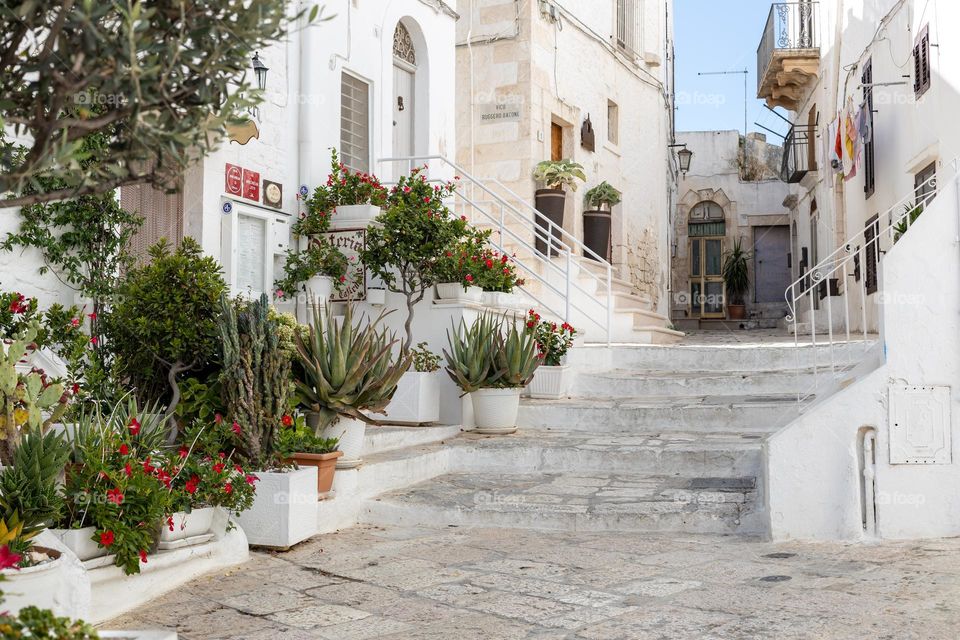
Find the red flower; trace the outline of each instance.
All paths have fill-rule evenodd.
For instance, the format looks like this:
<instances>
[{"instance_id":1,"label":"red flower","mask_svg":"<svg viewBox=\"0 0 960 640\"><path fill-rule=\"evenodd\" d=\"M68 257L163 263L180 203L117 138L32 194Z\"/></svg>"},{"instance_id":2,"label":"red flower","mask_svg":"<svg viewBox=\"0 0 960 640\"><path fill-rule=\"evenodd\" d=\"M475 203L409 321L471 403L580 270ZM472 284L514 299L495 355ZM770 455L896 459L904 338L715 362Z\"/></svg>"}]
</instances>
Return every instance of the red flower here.
<instances>
[{"instance_id":1,"label":"red flower","mask_svg":"<svg viewBox=\"0 0 960 640\"><path fill-rule=\"evenodd\" d=\"M428 195L427 197L424 197L424 201L425 203L429 203L431 199Z\"/></svg>"},{"instance_id":2,"label":"red flower","mask_svg":"<svg viewBox=\"0 0 960 640\"><path fill-rule=\"evenodd\" d=\"M128 455L129 451L128 445L124 443L119 447L118 451L121 455L125 456Z\"/></svg>"},{"instance_id":3,"label":"red flower","mask_svg":"<svg viewBox=\"0 0 960 640\"><path fill-rule=\"evenodd\" d=\"M146 550L139 550L139 555L141 563L146 564L147 562L147 555L145 551Z\"/></svg>"},{"instance_id":4,"label":"red flower","mask_svg":"<svg viewBox=\"0 0 960 640\"><path fill-rule=\"evenodd\" d=\"M178 452L180 458L186 458L189 454L189 450L185 447L181 447Z\"/></svg>"},{"instance_id":5,"label":"red flower","mask_svg":"<svg viewBox=\"0 0 960 640\"><path fill-rule=\"evenodd\" d=\"M291 415L287 414L284 414L281 420L283 426L288 427L292 426L293 424L293 419Z\"/></svg>"},{"instance_id":6,"label":"red flower","mask_svg":"<svg viewBox=\"0 0 960 640\"><path fill-rule=\"evenodd\" d=\"M95 346L98 344L98 337L96 336L92 336L90 339L90 343Z\"/></svg>"},{"instance_id":7,"label":"red flower","mask_svg":"<svg viewBox=\"0 0 960 640\"><path fill-rule=\"evenodd\" d=\"M141 428L141 424L136 417L131 417L128 427L131 435L136 435L140 432Z\"/></svg>"},{"instance_id":8,"label":"red flower","mask_svg":"<svg viewBox=\"0 0 960 640\"><path fill-rule=\"evenodd\" d=\"M192 475L190 479L185 483L185 490L192 496L197 490L200 479L197 475Z\"/></svg>"},{"instance_id":9,"label":"red flower","mask_svg":"<svg viewBox=\"0 0 960 640\"><path fill-rule=\"evenodd\" d=\"M161 468L158 468L158 479L163 483L166 488L170 488L171 484L172 478L168 472Z\"/></svg>"},{"instance_id":10,"label":"red flower","mask_svg":"<svg viewBox=\"0 0 960 640\"><path fill-rule=\"evenodd\" d=\"M142 465L144 473L151 474L155 471L155 467L150 464L151 458L148 456Z\"/></svg>"},{"instance_id":11,"label":"red flower","mask_svg":"<svg viewBox=\"0 0 960 640\"><path fill-rule=\"evenodd\" d=\"M467 217L465 215L461 215L460 217L461 221L467 222Z\"/></svg>"},{"instance_id":12,"label":"red flower","mask_svg":"<svg viewBox=\"0 0 960 640\"><path fill-rule=\"evenodd\" d=\"M127 463L124 468L124 472L127 477L129 477L132 475L132 471L131 464Z\"/></svg>"},{"instance_id":13,"label":"red flower","mask_svg":"<svg viewBox=\"0 0 960 640\"><path fill-rule=\"evenodd\" d=\"M527 327L530 328L531 328L535 327L536 323L532 320L527 322Z\"/></svg>"},{"instance_id":14,"label":"red flower","mask_svg":"<svg viewBox=\"0 0 960 640\"><path fill-rule=\"evenodd\" d=\"M108 547L113 544L115 538L114 533L110 530L106 530L100 534L100 545L104 547Z\"/></svg>"},{"instance_id":15,"label":"red flower","mask_svg":"<svg viewBox=\"0 0 960 640\"><path fill-rule=\"evenodd\" d=\"M234 433L238 435L242 434L241 433L241 428L237 421L233 421L232 427L231 428L233 432Z\"/></svg>"},{"instance_id":16,"label":"red flower","mask_svg":"<svg viewBox=\"0 0 960 640\"><path fill-rule=\"evenodd\" d=\"M486 267L489 269L493 267L493 262L491 259L487 259L485 263Z\"/></svg>"},{"instance_id":17,"label":"red flower","mask_svg":"<svg viewBox=\"0 0 960 640\"><path fill-rule=\"evenodd\" d=\"M22 557L21 555L11 552L7 545L3 545L0 549L0 569L16 568Z\"/></svg>"},{"instance_id":18,"label":"red flower","mask_svg":"<svg viewBox=\"0 0 960 640\"><path fill-rule=\"evenodd\" d=\"M503 272L505 275L509 275L510 272L509 268L503 268Z\"/></svg>"},{"instance_id":19,"label":"red flower","mask_svg":"<svg viewBox=\"0 0 960 640\"><path fill-rule=\"evenodd\" d=\"M92 321L97 319L97 315L95 312L93 313L88 314L88 316Z\"/></svg>"},{"instance_id":20,"label":"red flower","mask_svg":"<svg viewBox=\"0 0 960 640\"><path fill-rule=\"evenodd\" d=\"M218 474L222 473L225 467L226 466L222 463L216 463L213 467L214 472Z\"/></svg>"},{"instance_id":21,"label":"red flower","mask_svg":"<svg viewBox=\"0 0 960 640\"><path fill-rule=\"evenodd\" d=\"M80 322L79 318L72 318L70 322L72 327L79 327L80 323Z\"/></svg>"},{"instance_id":22,"label":"red flower","mask_svg":"<svg viewBox=\"0 0 960 640\"><path fill-rule=\"evenodd\" d=\"M217 413L215 415L214 421L216 425L222 424L221 423L223 418L222 418L221 414Z\"/></svg>"},{"instance_id":23,"label":"red flower","mask_svg":"<svg viewBox=\"0 0 960 640\"><path fill-rule=\"evenodd\" d=\"M465 276L465 280L468 282L472 282L474 279L472 275L468 274Z\"/></svg>"},{"instance_id":24,"label":"red flower","mask_svg":"<svg viewBox=\"0 0 960 640\"><path fill-rule=\"evenodd\" d=\"M106 494L108 501L118 505L123 504L124 496L122 492L119 488L113 488L115 489L108 490Z\"/></svg>"},{"instance_id":25,"label":"red flower","mask_svg":"<svg viewBox=\"0 0 960 640\"><path fill-rule=\"evenodd\" d=\"M236 472L242 474L243 472L243 468L238 464L234 464L234 467L233 467Z\"/></svg>"},{"instance_id":26,"label":"red flower","mask_svg":"<svg viewBox=\"0 0 960 640\"><path fill-rule=\"evenodd\" d=\"M169 531L173 532L174 530L174 521L172 517L168 516L167 521L167 526L168 524Z\"/></svg>"},{"instance_id":27,"label":"red flower","mask_svg":"<svg viewBox=\"0 0 960 640\"><path fill-rule=\"evenodd\" d=\"M245 477L245 481L249 484L253 486L255 482L259 480L260 479L256 476L252 474L247 474Z\"/></svg>"},{"instance_id":28,"label":"red flower","mask_svg":"<svg viewBox=\"0 0 960 640\"><path fill-rule=\"evenodd\" d=\"M339 282L344 283L346 279L344 275L341 275L339 278Z\"/></svg>"},{"instance_id":29,"label":"red flower","mask_svg":"<svg viewBox=\"0 0 960 640\"><path fill-rule=\"evenodd\" d=\"M229 482L225 483L225 484L223 488L224 492L228 494L232 492L232 484Z\"/></svg>"}]
</instances>

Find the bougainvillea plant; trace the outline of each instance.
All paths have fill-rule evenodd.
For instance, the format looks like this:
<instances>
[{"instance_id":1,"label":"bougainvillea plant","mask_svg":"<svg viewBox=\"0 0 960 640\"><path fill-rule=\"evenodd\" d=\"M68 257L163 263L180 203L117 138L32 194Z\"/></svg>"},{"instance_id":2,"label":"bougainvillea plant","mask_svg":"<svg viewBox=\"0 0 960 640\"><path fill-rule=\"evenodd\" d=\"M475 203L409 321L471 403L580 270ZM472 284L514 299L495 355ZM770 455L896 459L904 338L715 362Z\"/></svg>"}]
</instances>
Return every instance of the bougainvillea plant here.
<instances>
[{"instance_id":1,"label":"bougainvillea plant","mask_svg":"<svg viewBox=\"0 0 960 640\"><path fill-rule=\"evenodd\" d=\"M313 235L326 232L329 228L331 218L335 213L336 207L367 204L382 207L386 204L388 193L376 176L364 172L352 171L339 161L335 148L331 153L331 171L325 184L316 188L311 196L305 199L307 210L294 225L293 231L297 235Z\"/></svg>"},{"instance_id":2,"label":"bougainvillea plant","mask_svg":"<svg viewBox=\"0 0 960 640\"><path fill-rule=\"evenodd\" d=\"M560 366L565 355L572 345L576 330L569 324L565 322L559 325L554 322L545 320L533 309L529 309L526 320L526 331L533 335L539 349L539 354L543 361L541 365L550 366Z\"/></svg>"}]
</instances>

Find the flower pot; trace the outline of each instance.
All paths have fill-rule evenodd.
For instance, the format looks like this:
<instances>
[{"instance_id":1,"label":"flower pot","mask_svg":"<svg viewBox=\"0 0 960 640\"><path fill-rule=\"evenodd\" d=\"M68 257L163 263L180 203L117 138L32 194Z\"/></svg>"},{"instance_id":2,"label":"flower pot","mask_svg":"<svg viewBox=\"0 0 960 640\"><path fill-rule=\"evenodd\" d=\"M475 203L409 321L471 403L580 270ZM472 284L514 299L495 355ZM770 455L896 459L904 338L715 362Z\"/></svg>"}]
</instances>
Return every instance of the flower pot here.
<instances>
[{"instance_id":1,"label":"flower pot","mask_svg":"<svg viewBox=\"0 0 960 640\"><path fill-rule=\"evenodd\" d=\"M70 551L74 553L81 562L95 558L108 555L109 550L100 546L93 537L96 531L96 526L89 526L78 529L54 529L50 530Z\"/></svg>"},{"instance_id":2,"label":"flower pot","mask_svg":"<svg viewBox=\"0 0 960 640\"><path fill-rule=\"evenodd\" d=\"M339 438L339 449L344 455L336 461L336 469L351 469L359 466L362 462L363 445L366 423L357 419L340 416L336 421L322 430L321 436L325 438Z\"/></svg>"},{"instance_id":3,"label":"flower pot","mask_svg":"<svg viewBox=\"0 0 960 640\"><path fill-rule=\"evenodd\" d=\"M481 389L470 393L474 412L475 432L480 434L501 435L515 432L518 413L521 388L508 388L506 389Z\"/></svg>"},{"instance_id":4,"label":"flower pot","mask_svg":"<svg viewBox=\"0 0 960 640\"><path fill-rule=\"evenodd\" d=\"M201 537L212 532L212 529L215 507L203 507L194 509L189 512L176 512L171 515L173 522L173 531L166 520L162 526L159 540L162 548L164 543L177 542L193 538Z\"/></svg>"},{"instance_id":5,"label":"flower pot","mask_svg":"<svg viewBox=\"0 0 960 640\"><path fill-rule=\"evenodd\" d=\"M460 283L440 283L436 285L437 295L440 303L469 303L478 304L482 302L483 291L480 287L470 286L465 287Z\"/></svg>"},{"instance_id":6,"label":"flower pot","mask_svg":"<svg viewBox=\"0 0 960 640\"><path fill-rule=\"evenodd\" d=\"M325 304L330 298L333 292L333 279L328 276L318 275L312 277L304 283L304 292L298 295L297 314L298 323L307 324L312 323L313 319L312 305L315 303L323 310Z\"/></svg>"},{"instance_id":7,"label":"flower pot","mask_svg":"<svg viewBox=\"0 0 960 640\"><path fill-rule=\"evenodd\" d=\"M363 228L369 225L380 213L381 209L376 206L368 204L360 205L345 205L337 206L331 219L331 229Z\"/></svg>"},{"instance_id":8,"label":"flower pot","mask_svg":"<svg viewBox=\"0 0 960 640\"><path fill-rule=\"evenodd\" d=\"M235 521L243 530L250 545L285 549L314 535L317 530L317 467L312 466L281 472L259 471L254 473L259 477L254 502L250 509L234 516Z\"/></svg>"},{"instance_id":9,"label":"flower pot","mask_svg":"<svg viewBox=\"0 0 960 640\"><path fill-rule=\"evenodd\" d=\"M562 231L566 199L566 192L562 189L538 189L535 193L535 208L543 215L536 217L535 224L536 239L535 243L536 249L541 255L555 256L561 254L562 238ZM551 227L554 241L548 244L548 239ZM552 228L546 221L553 223Z\"/></svg>"},{"instance_id":10,"label":"flower pot","mask_svg":"<svg viewBox=\"0 0 960 640\"><path fill-rule=\"evenodd\" d=\"M63 589L69 589L70 585L63 584L65 580L63 572L67 569L59 551L35 545L33 550L47 554L51 559L36 565L19 569L6 569L0 572L4 579L3 590L4 600L2 608L15 616L22 608L33 605L42 609L49 608L56 612L60 610L59 603L64 600L59 592Z\"/></svg>"},{"instance_id":11,"label":"flower pot","mask_svg":"<svg viewBox=\"0 0 960 640\"><path fill-rule=\"evenodd\" d=\"M296 463L301 468L313 466L317 469L317 488L318 494L324 494L330 491L333 483L337 460L343 456L343 452L338 450L333 452L320 454L308 453L293 453L291 460Z\"/></svg>"},{"instance_id":12,"label":"flower pot","mask_svg":"<svg viewBox=\"0 0 960 640\"><path fill-rule=\"evenodd\" d=\"M386 302L386 293L385 289L379 288L368 288L367 293L366 302L373 305L384 305Z\"/></svg>"},{"instance_id":13,"label":"flower pot","mask_svg":"<svg viewBox=\"0 0 960 640\"><path fill-rule=\"evenodd\" d=\"M584 243L591 251L605 260L610 261L611 215L611 211L593 210L583 212L583 235ZM584 252L585 257L594 260L598 259L589 252Z\"/></svg>"},{"instance_id":14,"label":"flower pot","mask_svg":"<svg viewBox=\"0 0 960 640\"><path fill-rule=\"evenodd\" d=\"M727 314L729 319L734 320L741 320L746 318L746 310L745 305L727 304Z\"/></svg>"},{"instance_id":15,"label":"flower pot","mask_svg":"<svg viewBox=\"0 0 960 640\"><path fill-rule=\"evenodd\" d=\"M569 386L569 373L570 369L569 365L551 366L542 365L537 368L533 378L527 388L530 398L557 399L566 397Z\"/></svg>"},{"instance_id":16,"label":"flower pot","mask_svg":"<svg viewBox=\"0 0 960 640\"><path fill-rule=\"evenodd\" d=\"M437 372L424 372L408 371L401 376L394 394L384 413L371 415L374 419L391 424L427 424L439 421L440 383Z\"/></svg>"},{"instance_id":17,"label":"flower pot","mask_svg":"<svg viewBox=\"0 0 960 640\"><path fill-rule=\"evenodd\" d=\"M525 306L522 298L515 293L483 291L482 305L499 309L518 309Z\"/></svg>"}]
</instances>

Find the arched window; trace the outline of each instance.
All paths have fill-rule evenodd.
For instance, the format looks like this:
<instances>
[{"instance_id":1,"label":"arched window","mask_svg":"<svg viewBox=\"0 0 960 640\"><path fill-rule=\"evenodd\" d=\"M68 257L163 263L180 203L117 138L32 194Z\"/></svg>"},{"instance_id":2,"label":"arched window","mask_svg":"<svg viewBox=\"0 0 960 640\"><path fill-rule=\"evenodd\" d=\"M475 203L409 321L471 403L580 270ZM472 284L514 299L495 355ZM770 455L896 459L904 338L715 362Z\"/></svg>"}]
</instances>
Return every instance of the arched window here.
<instances>
[{"instance_id":1,"label":"arched window","mask_svg":"<svg viewBox=\"0 0 960 640\"><path fill-rule=\"evenodd\" d=\"M702 201L694 206L691 210L689 217L691 222L698 222L719 221L724 219L724 213L721 206L715 202L711 201Z\"/></svg>"},{"instance_id":2,"label":"arched window","mask_svg":"<svg viewBox=\"0 0 960 640\"><path fill-rule=\"evenodd\" d=\"M416 65L416 54L413 42L410 33L402 22L397 24L394 35L393 44L393 53L394 57L407 63L414 66Z\"/></svg>"}]
</instances>

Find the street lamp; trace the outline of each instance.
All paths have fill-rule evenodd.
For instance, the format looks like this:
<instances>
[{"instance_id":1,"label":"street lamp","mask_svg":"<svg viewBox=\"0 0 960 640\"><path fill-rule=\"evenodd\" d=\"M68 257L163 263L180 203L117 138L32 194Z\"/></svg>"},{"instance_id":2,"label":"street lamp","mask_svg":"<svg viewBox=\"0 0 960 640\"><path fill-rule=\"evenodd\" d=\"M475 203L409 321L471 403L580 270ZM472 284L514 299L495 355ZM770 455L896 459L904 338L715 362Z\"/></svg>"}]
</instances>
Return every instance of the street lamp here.
<instances>
[{"instance_id":1,"label":"street lamp","mask_svg":"<svg viewBox=\"0 0 960 640\"><path fill-rule=\"evenodd\" d=\"M268 68L263 63L259 57L259 53L256 52L252 59L252 64L256 77L258 87L262 92L266 87L266 79Z\"/></svg>"},{"instance_id":2,"label":"street lamp","mask_svg":"<svg viewBox=\"0 0 960 640\"><path fill-rule=\"evenodd\" d=\"M672 144L668 145L668 148L681 148L677 153L680 171L685 175L689 170L692 157L694 155L692 151L688 150L686 143L680 143L676 144Z\"/></svg>"}]
</instances>

